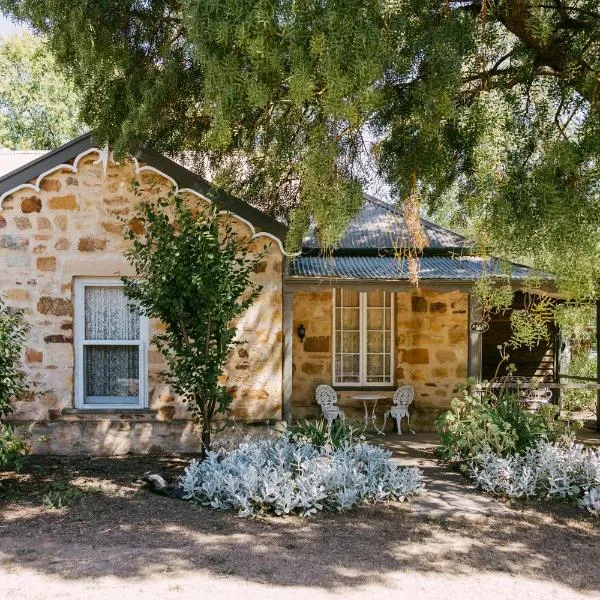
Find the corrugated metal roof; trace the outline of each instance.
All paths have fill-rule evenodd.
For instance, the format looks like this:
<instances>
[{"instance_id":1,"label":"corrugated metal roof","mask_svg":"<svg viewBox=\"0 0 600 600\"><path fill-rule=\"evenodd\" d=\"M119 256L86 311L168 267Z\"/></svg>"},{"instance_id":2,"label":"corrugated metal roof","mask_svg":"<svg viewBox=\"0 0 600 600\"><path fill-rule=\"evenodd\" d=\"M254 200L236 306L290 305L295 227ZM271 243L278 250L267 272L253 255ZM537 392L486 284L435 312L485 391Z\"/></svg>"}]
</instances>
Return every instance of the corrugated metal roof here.
<instances>
[{"instance_id":1,"label":"corrugated metal roof","mask_svg":"<svg viewBox=\"0 0 600 600\"><path fill-rule=\"evenodd\" d=\"M372 256L301 256L290 261L290 277L315 277L351 279L409 280L409 261L394 257ZM418 275L420 280L438 279L442 280L473 281L479 278L484 271L493 276L506 275L506 271L502 268L500 260L471 256L464 257L423 257L419 259ZM548 275L535 271L524 266L512 264L510 276L512 280L522 280L529 277L540 277L548 280Z\"/></svg>"},{"instance_id":2,"label":"corrugated metal roof","mask_svg":"<svg viewBox=\"0 0 600 600\"><path fill-rule=\"evenodd\" d=\"M350 223L336 248L340 250L347 249L367 249L411 247L409 235L406 223L400 211L392 205L366 194L363 206L358 214ZM473 243L457 233L438 226L427 220L421 219L423 229L429 248L453 248L472 247ZM321 248L316 229L312 226L309 233L303 241L303 248Z\"/></svg>"}]
</instances>

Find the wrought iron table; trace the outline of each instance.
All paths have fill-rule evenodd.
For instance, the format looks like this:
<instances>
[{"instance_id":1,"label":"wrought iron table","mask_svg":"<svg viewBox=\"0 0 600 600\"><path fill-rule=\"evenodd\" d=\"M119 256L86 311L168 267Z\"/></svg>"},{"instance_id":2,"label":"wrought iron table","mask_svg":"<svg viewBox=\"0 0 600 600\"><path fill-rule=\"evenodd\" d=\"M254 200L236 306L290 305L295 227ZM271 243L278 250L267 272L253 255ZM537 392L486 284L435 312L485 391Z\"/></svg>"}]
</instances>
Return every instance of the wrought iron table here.
<instances>
[{"instance_id":1,"label":"wrought iron table","mask_svg":"<svg viewBox=\"0 0 600 600\"><path fill-rule=\"evenodd\" d=\"M378 401L388 399L390 395L372 394L361 394L352 396L352 399L362 401L364 406L364 420L365 424L363 432L368 428L370 422L378 434L384 435L385 431L377 426L376 420L377 422L376 410ZM370 413L369 413L368 403L372 403L372 407ZM383 427L385 427L385 419L384 423Z\"/></svg>"}]
</instances>

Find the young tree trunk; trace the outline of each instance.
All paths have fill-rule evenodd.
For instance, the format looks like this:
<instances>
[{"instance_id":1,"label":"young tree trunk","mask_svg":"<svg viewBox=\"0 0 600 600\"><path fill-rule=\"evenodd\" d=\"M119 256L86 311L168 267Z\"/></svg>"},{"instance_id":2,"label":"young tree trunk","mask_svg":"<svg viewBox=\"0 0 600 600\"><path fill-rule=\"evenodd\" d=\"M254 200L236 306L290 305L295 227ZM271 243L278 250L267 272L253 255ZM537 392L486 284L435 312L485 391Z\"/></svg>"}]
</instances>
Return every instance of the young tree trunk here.
<instances>
[{"instance_id":1,"label":"young tree trunk","mask_svg":"<svg viewBox=\"0 0 600 600\"><path fill-rule=\"evenodd\" d=\"M205 459L207 452L210 451L211 439L210 423L204 420L202 424L201 439L202 444L201 453L201 462Z\"/></svg>"}]
</instances>

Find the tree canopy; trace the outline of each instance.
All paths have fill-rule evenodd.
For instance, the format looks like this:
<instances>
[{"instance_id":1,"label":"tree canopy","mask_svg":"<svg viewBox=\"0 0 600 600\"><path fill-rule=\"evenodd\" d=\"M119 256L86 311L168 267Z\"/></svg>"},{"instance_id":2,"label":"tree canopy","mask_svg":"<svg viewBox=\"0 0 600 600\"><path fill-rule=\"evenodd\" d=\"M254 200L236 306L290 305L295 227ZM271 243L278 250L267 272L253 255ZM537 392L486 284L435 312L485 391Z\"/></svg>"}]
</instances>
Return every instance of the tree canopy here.
<instances>
[{"instance_id":1,"label":"tree canopy","mask_svg":"<svg viewBox=\"0 0 600 600\"><path fill-rule=\"evenodd\" d=\"M83 0L75 5L65 0L0 0L0 6L47 36L52 51L83 93L83 116L100 138L128 151L146 142L163 151L196 150L207 156L218 184L291 222L289 244L296 245L310 215L316 220L324 244L333 244L361 202L362 189L375 174L385 179L408 211L449 209L454 222L469 228L487 246L509 257L525 257L556 272L562 286L582 296L597 294L600 269L598 238L600 219L599 164L600 142L600 11L597 0L167 0ZM414 231L415 245L419 245L419 231Z\"/></svg>"},{"instance_id":2,"label":"tree canopy","mask_svg":"<svg viewBox=\"0 0 600 600\"><path fill-rule=\"evenodd\" d=\"M43 41L30 34L13 35L0 41L0 72L2 76L0 83L0 146L15 150L36 149L52 149L74 137L82 131L79 119L79 99L74 87L59 70L51 53L44 45Z\"/></svg>"}]
</instances>

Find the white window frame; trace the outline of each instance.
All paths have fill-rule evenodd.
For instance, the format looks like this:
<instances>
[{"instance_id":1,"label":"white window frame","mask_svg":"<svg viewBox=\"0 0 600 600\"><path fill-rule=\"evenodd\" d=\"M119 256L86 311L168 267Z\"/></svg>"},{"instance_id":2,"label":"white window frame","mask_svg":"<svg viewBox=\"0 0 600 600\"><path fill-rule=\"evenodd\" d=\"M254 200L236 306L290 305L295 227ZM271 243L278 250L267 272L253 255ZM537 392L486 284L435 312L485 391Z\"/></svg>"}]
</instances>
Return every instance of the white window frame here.
<instances>
[{"instance_id":1,"label":"white window frame","mask_svg":"<svg viewBox=\"0 0 600 600\"><path fill-rule=\"evenodd\" d=\"M333 288L332 292L332 346L333 350L332 359L332 382L335 387L382 387L393 386L395 381L395 293L390 291L390 372L388 381L374 382L368 382L366 370L367 356L367 296L368 292L358 292L359 296L359 381L351 382L341 382L337 381L336 376L336 298L338 288ZM384 315L384 325L385 323L385 313Z\"/></svg>"},{"instance_id":2,"label":"white window frame","mask_svg":"<svg viewBox=\"0 0 600 600\"><path fill-rule=\"evenodd\" d=\"M140 334L138 340L85 340L85 287L123 287L122 281L118 278L78 278L74 280L74 359L75 407L82 410L111 409L140 409L147 408L148 404L147 391L148 387L147 378L148 326L148 318L140 314ZM98 346L102 345L117 346L139 346L139 373L138 404L99 403L85 404L84 345Z\"/></svg>"}]
</instances>

